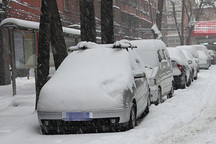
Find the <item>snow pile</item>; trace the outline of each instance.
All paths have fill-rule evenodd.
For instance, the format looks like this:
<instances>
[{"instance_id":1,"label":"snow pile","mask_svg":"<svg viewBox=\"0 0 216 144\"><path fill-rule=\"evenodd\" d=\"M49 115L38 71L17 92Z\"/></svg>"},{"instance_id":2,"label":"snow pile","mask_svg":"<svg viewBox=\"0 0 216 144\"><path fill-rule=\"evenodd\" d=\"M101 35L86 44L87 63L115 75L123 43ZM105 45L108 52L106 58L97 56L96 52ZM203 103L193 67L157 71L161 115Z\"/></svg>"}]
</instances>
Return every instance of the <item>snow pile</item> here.
<instances>
[{"instance_id":1,"label":"snow pile","mask_svg":"<svg viewBox=\"0 0 216 144\"><path fill-rule=\"evenodd\" d=\"M133 70L132 70L129 52L125 50L118 50L110 48L97 47L92 49L87 49L83 51L75 51L68 56L63 62L50 80L46 84L41 91L38 108L39 111L80 111L84 110L105 109L115 109L120 107L123 105L122 96L123 90L132 88L134 80L133 77ZM88 47L90 45L93 43L87 43Z\"/></svg>"},{"instance_id":2,"label":"snow pile","mask_svg":"<svg viewBox=\"0 0 216 144\"><path fill-rule=\"evenodd\" d=\"M155 23L151 28L155 33L156 35L157 33L157 39L162 39L162 34L157 25ZM158 10L158 12L159 12L159 11Z\"/></svg>"}]
</instances>

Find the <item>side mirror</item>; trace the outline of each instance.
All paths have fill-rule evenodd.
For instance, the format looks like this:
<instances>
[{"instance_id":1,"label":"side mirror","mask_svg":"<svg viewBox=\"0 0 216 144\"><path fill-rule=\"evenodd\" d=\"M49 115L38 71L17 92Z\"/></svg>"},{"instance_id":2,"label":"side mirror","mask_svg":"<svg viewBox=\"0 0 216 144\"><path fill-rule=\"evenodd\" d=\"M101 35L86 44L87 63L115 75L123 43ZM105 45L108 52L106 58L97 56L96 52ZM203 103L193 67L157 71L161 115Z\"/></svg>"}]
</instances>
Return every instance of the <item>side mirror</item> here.
<instances>
[{"instance_id":1,"label":"side mirror","mask_svg":"<svg viewBox=\"0 0 216 144\"><path fill-rule=\"evenodd\" d=\"M166 60L162 60L161 63L161 68L166 68L168 65L168 61Z\"/></svg>"},{"instance_id":2,"label":"side mirror","mask_svg":"<svg viewBox=\"0 0 216 144\"><path fill-rule=\"evenodd\" d=\"M192 64L192 60L188 60L188 64Z\"/></svg>"},{"instance_id":3,"label":"side mirror","mask_svg":"<svg viewBox=\"0 0 216 144\"><path fill-rule=\"evenodd\" d=\"M146 76L147 75L143 72L139 72L135 74L134 77L135 78L145 78Z\"/></svg>"}]
</instances>

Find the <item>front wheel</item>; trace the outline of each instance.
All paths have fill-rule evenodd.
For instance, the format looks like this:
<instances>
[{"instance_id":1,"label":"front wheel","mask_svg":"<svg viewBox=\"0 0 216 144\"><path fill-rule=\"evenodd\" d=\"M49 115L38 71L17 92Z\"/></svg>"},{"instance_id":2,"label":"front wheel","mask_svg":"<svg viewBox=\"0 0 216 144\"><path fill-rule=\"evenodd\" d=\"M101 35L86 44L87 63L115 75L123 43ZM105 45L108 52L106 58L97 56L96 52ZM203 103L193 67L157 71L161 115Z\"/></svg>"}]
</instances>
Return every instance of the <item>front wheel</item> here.
<instances>
[{"instance_id":1,"label":"front wheel","mask_svg":"<svg viewBox=\"0 0 216 144\"><path fill-rule=\"evenodd\" d=\"M174 91L174 87L172 83L172 86L170 92L167 96L167 98L172 98L173 96Z\"/></svg>"},{"instance_id":2,"label":"front wheel","mask_svg":"<svg viewBox=\"0 0 216 144\"><path fill-rule=\"evenodd\" d=\"M136 109L134 103L131 108L130 117L128 128L129 129L133 129L136 125L137 124L136 121Z\"/></svg>"},{"instance_id":3,"label":"front wheel","mask_svg":"<svg viewBox=\"0 0 216 144\"><path fill-rule=\"evenodd\" d=\"M162 97L161 90L162 89L158 88L158 100L154 103L157 105L163 102Z\"/></svg>"}]
</instances>

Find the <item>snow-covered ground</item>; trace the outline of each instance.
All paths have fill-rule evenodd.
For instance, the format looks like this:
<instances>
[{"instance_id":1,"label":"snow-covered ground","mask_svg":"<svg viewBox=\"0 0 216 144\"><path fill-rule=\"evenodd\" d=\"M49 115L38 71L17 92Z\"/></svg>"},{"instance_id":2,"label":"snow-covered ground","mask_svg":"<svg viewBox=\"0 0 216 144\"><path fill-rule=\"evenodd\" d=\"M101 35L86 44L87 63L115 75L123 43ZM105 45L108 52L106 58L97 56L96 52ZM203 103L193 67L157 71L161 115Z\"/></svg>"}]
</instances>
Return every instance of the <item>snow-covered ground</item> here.
<instances>
[{"instance_id":1,"label":"snow-covered ground","mask_svg":"<svg viewBox=\"0 0 216 144\"><path fill-rule=\"evenodd\" d=\"M149 114L142 120L136 128L125 132L103 133L81 134L59 135L41 135L40 132L37 116L34 110L35 98L34 79L27 80L26 78L17 78L17 95L12 98L11 85L5 86L0 86L0 144L7 144L56 144L60 143L69 144L73 143L74 144L129 144L133 143L138 144L216 144L216 70L216 66L212 66L209 70L201 70L197 80L189 87L184 90L176 90L173 98L166 100L164 103L157 106L151 105Z\"/></svg>"}]
</instances>

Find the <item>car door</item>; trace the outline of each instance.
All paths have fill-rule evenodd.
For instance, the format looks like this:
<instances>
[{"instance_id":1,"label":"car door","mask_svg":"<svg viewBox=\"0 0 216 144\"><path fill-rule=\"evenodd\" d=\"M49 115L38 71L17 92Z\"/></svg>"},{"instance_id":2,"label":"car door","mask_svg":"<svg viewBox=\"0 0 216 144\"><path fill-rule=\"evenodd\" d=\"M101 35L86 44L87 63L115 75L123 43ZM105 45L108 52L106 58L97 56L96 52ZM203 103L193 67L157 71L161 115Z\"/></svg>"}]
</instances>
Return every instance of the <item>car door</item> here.
<instances>
[{"instance_id":1,"label":"car door","mask_svg":"<svg viewBox=\"0 0 216 144\"><path fill-rule=\"evenodd\" d=\"M147 101L149 94L149 86L148 84L146 75L143 68L142 68L143 66L142 59L137 59L139 58L135 59L134 68L135 72L135 76L134 76L136 91L135 96L136 94L137 108L137 116L140 116L144 111L147 105Z\"/></svg>"},{"instance_id":2,"label":"car door","mask_svg":"<svg viewBox=\"0 0 216 144\"><path fill-rule=\"evenodd\" d=\"M164 48L162 51L164 56L164 59L166 62L165 61L166 65L165 63L166 66L163 70L165 74L165 77L164 80L165 78L164 82L165 80L164 85L164 92L165 94L169 93L172 87L173 75L173 73L170 59L168 54L166 50L165 52Z\"/></svg>"}]
</instances>

